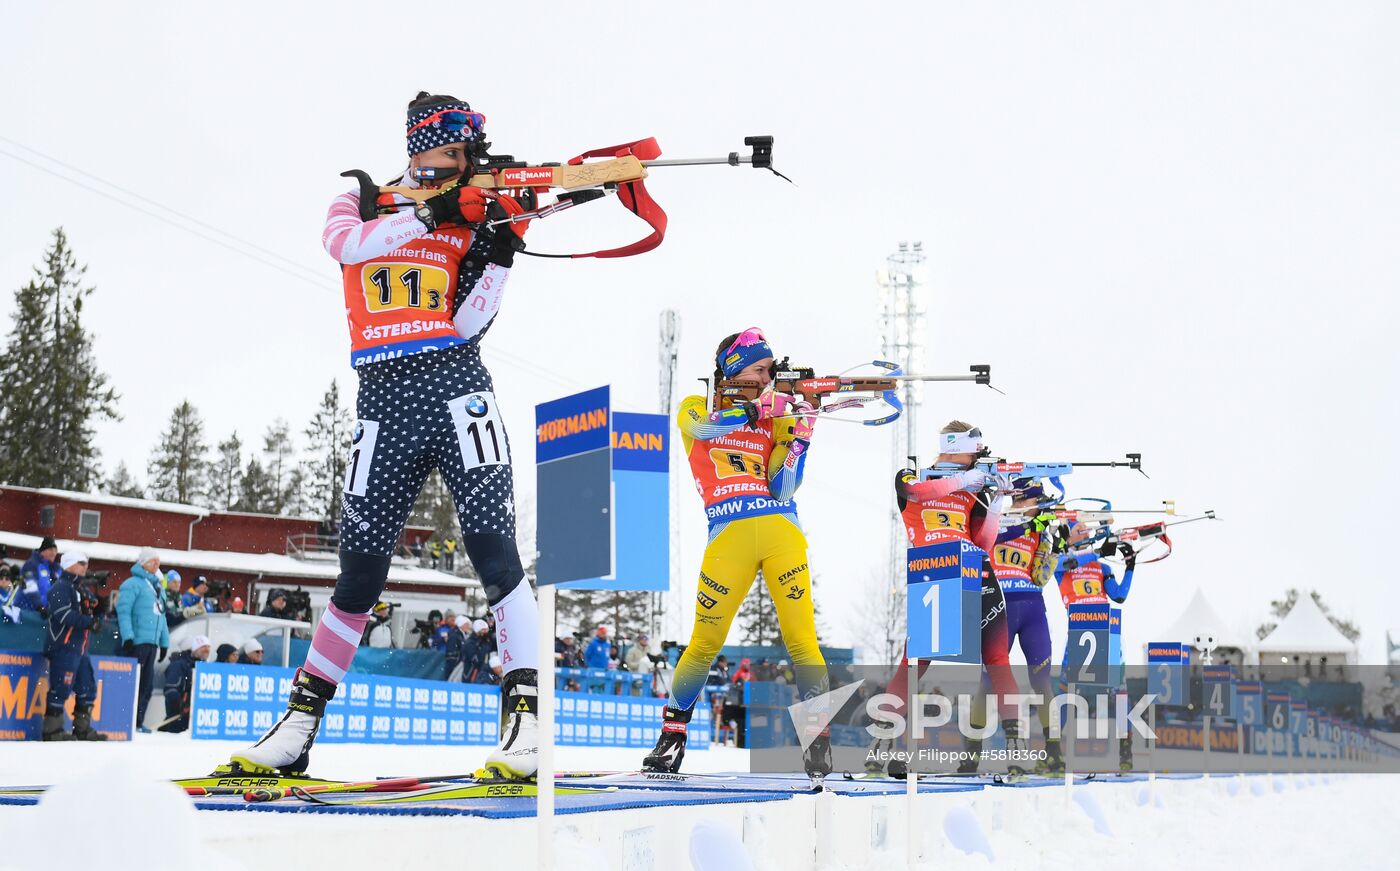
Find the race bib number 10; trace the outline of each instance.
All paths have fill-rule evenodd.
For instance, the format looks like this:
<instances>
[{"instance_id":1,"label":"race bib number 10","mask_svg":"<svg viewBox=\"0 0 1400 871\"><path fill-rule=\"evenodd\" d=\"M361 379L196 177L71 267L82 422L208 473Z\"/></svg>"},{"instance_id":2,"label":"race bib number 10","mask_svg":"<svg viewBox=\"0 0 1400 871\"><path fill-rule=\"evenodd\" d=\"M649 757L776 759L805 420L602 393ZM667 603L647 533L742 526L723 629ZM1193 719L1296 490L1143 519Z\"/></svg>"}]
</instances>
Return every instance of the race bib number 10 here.
<instances>
[{"instance_id":1,"label":"race bib number 10","mask_svg":"<svg viewBox=\"0 0 1400 871\"><path fill-rule=\"evenodd\" d=\"M500 418L494 395L490 392L476 392L452 399L447 402L454 423L464 466L468 470L487 465L508 465L510 461L504 426Z\"/></svg>"}]
</instances>

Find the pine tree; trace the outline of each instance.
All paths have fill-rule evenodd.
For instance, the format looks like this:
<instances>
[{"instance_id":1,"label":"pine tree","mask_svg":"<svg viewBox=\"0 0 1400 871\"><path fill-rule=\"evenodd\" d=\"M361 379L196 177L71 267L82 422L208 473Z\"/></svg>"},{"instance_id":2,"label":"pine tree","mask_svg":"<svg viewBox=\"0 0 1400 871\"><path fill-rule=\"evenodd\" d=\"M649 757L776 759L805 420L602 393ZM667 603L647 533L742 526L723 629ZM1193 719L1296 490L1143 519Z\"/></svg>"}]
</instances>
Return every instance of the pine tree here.
<instances>
[{"instance_id":1,"label":"pine tree","mask_svg":"<svg viewBox=\"0 0 1400 871\"><path fill-rule=\"evenodd\" d=\"M296 449L292 439L288 423L279 417L266 431L263 444L264 467L270 480L272 497L271 513L285 514L299 506L302 477L295 461Z\"/></svg>"},{"instance_id":2,"label":"pine tree","mask_svg":"<svg viewBox=\"0 0 1400 871\"><path fill-rule=\"evenodd\" d=\"M306 491L310 512L332 524L339 522L344 481L353 425L350 413L342 406L338 382L333 380L305 432L311 457L305 465Z\"/></svg>"},{"instance_id":3,"label":"pine tree","mask_svg":"<svg viewBox=\"0 0 1400 871\"><path fill-rule=\"evenodd\" d=\"M207 491L211 505L216 508L227 510L233 507L239 500L241 476L243 467L242 454L242 443L235 431L230 437L217 445L215 458L208 467Z\"/></svg>"},{"instance_id":4,"label":"pine tree","mask_svg":"<svg viewBox=\"0 0 1400 871\"><path fill-rule=\"evenodd\" d=\"M82 322L83 305L94 289L80 286L86 267L78 265L62 229L56 229L42 267L35 267L35 278L15 292L13 325L0 362L0 430L7 434L0 442L0 481L23 486L53 487L83 491L92 489L102 479L93 423L98 419L119 420L116 391L108 386L107 376L98 369L92 349L92 337Z\"/></svg>"},{"instance_id":5,"label":"pine tree","mask_svg":"<svg viewBox=\"0 0 1400 871\"><path fill-rule=\"evenodd\" d=\"M172 412L168 425L148 462L151 496L157 499L185 504L193 504L203 500L207 482L208 446L204 439L204 425L199 413L188 400L183 400Z\"/></svg>"},{"instance_id":6,"label":"pine tree","mask_svg":"<svg viewBox=\"0 0 1400 871\"><path fill-rule=\"evenodd\" d=\"M109 495L122 497L139 498L144 498L145 494L144 488L136 481L123 461L119 463L117 468L110 478L104 483L104 489Z\"/></svg>"},{"instance_id":7,"label":"pine tree","mask_svg":"<svg viewBox=\"0 0 1400 871\"><path fill-rule=\"evenodd\" d=\"M761 570L740 609L739 620L742 643L754 645L778 645L782 643L780 630L774 605Z\"/></svg>"},{"instance_id":8,"label":"pine tree","mask_svg":"<svg viewBox=\"0 0 1400 871\"><path fill-rule=\"evenodd\" d=\"M239 478L237 499L232 506L232 510L254 513L276 513L274 509L276 498L276 493L271 477L257 457L251 457Z\"/></svg>"}]
</instances>

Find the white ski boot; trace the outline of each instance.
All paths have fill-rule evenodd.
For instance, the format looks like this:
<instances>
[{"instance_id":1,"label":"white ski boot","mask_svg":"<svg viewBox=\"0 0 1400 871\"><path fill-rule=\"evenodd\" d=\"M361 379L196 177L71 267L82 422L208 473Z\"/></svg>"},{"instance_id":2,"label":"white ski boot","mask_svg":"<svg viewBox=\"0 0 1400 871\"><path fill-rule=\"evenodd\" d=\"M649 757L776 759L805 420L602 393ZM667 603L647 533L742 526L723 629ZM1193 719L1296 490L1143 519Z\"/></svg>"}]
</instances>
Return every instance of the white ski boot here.
<instances>
[{"instance_id":1,"label":"white ski boot","mask_svg":"<svg viewBox=\"0 0 1400 871\"><path fill-rule=\"evenodd\" d=\"M533 669L518 669L507 674L501 688L502 702L502 722L501 741L475 775L480 779L507 780L534 780L537 771L539 739L537 715L538 707L537 671Z\"/></svg>"},{"instance_id":2,"label":"white ski boot","mask_svg":"<svg viewBox=\"0 0 1400 871\"><path fill-rule=\"evenodd\" d=\"M299 669L288 702L288 709L257 743L232 755L229 764L216 769L216 773L235 773L296 776L304 775L309 765L309 752L317 734L326 705L335 695L336 685Z\"/></svg>"}]
</instances>

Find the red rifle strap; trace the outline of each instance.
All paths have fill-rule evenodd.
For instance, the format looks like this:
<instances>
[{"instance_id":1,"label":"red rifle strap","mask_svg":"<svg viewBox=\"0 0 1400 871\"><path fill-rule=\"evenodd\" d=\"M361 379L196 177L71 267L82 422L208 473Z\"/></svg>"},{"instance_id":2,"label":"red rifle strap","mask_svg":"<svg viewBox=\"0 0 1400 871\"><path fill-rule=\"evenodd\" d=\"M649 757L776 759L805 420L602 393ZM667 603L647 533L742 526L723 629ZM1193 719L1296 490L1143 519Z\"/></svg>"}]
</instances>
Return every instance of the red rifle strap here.
<instances>
[{"instance_id":1,"label":"red rifle strap","mask_svg":"<svg viewBox=\"0 0 1400 871\"><path fill-rule=\"evenodd\" d=\"M1173 546L1171 541L1168 535L1164 533L1156 538L1166 545L1166 552L1160 556L1147 560L1142 561L1138 564L1148 564L1162 561L1171 555Z\"/></svg>"},{"instance_id":2,"label":"red rifle strap","mask_svg":"<svg viewBox=\"0 0 1400 871\"><path fill-rule=\"evenodd\" d=\"M617 190L619 199L624 206L646 222L651 227L653 232L637 242L616 248L571 255L574 258L614 258L630 256L647 252L659 246L663 240L667 224L667 217L664 211L651 197L645 187L643 179L620 183ZM597 157L615 158L631 155L641 160L654 160L662 153L653 137L632 142L588 151L569 160L569 165L580 165L586 158Z\"/></svg>"}]
</instances>

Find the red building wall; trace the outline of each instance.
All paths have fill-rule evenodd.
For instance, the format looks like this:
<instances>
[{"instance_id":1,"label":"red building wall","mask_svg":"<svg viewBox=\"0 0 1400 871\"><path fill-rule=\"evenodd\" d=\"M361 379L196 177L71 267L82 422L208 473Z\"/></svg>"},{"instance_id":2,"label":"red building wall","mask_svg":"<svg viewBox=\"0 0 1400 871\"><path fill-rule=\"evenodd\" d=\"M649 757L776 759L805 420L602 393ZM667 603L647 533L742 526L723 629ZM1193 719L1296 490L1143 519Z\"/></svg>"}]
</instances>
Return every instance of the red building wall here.
<instances>
[{"instance_id":1,"label":"red building wall","mask_svg":"<svg viewBox=\"0 0 1400 871\"><path fill-rule=\"evenodd\" d=\"M293 536L317 534L319 525L317 521L265 515L213 513L194 526L194 549L251 553L273 553L282 554L287 552L287 539Z\"/></svg>"}]
</instances>

